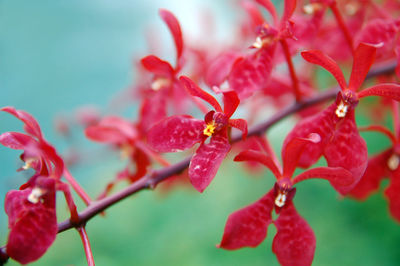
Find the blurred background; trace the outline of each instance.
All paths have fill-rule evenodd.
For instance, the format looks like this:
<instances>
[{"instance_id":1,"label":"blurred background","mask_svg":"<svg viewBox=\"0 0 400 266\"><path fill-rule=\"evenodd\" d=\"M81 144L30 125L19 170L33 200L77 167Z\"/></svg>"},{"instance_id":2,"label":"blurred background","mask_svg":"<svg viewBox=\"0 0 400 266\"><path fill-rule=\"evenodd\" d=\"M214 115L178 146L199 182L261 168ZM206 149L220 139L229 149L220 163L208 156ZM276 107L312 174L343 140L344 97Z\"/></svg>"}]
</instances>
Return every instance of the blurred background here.
<instances>
[{"instance_id":1,"label":"blurred background","mask_svg":"<svg viewBox=\"0 0 400 266\"><path fill-rule=\"evenodd\" d=\"M169 32L158 16L158 8L167 8L177 16L182 26L185 40L202 40L207 42L200 13L204 12L213 16L218 39L229 38L232 22L241 11L229 1L193 0L188 1L168 0L135 1L131 0L73 0L65 1L43 0L0 0L0 106L10 105L27 111L37 118L47 139L62 153L67 151L69 143L54 132L56 117L71 116L77 108L90 105L98 106L102 110L106 110L112 98L133 84L135 79L134 61L149 53L146 35L154 33L161 44L160 58L173 59L175 52ZM251 177L241 166L227 159L212 185L201 195L190 188L180 187L167 193L144 191L123 201L109 209L104 217L97 217L90 221L87 227L97 265L277 265L276 259L271 250L271 243L276 230L271 225L266 241L255 249L247 248L233 252L217 249L228 215L234 211L257 200L273 186L273 177L265 170ZM340 198L326 182L318 179L298 184L295 203L299 213L307 220L316 234L317 242L314 265L399 265L400 227L389 216L386 202L381 193L376 194L363 203ZM109 154L103 150L104 157L91 160L87 163L71 168L72 173L91 195L95 196L123 165L115 154ZM72 229L57 236L55 243L41 259L31 265L85 265L86 261L79 235ZM6 191L17 188L32 174L14 172L22 165L18 157L21 153L0 146L0 202L3 207ZM286 133L294 123L289 119L278 124L268 134L276 148L280 146ZM22 124L8 114L0 114L0 132L22 130ZM364 135L372 153L381 150L389 144L385 138L370 133ZM91 143L83 138L83 131L75 132L74 141L89 150L101 150L105 145ZM0 213L0 246L5 245L7 237L7 218L2 207ZM59 221L64 220L67 216L63 198L59 196ZM123 114L128 118L135 118L136 105ZM359 123L368 123L360 114ZM17 265L12 260L7 265Z\"/></svg>"}]
</instances>

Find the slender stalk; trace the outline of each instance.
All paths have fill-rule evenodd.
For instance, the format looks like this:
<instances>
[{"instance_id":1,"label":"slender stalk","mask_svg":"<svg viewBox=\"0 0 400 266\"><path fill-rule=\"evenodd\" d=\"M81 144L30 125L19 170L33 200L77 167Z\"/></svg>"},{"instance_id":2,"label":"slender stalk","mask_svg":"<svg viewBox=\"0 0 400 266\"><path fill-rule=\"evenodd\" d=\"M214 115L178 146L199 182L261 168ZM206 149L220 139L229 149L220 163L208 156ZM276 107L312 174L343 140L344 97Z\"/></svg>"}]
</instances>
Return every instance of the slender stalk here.
<instances>
[{"instance_id":1,"label":"slender stalk","mask_svg":"<svg viewBox=\"0 0 400 266\"><path fill-rule=\"evenodd\" d=\"M330 5L330 7L340 28L343 33L349 47L352 53L354 53L353 39L346 24L345 23L343 18L339 10L338 10L336 2L334 2L334 3Z\"/></svg>"},{"instance_id":2,"label":"slender stalk","mask_svg":"<svg viewBox=\"0 0 400 266\"><path fill-rule=\"evenodd\" d=\"M64 176L65 178L72 187L74 190L84 202L87 206L91 203L92 200L82 187L80 185L71 174L66 166L65 168L64 166Z\"/></svg>"},{"instance_id":3,"label":"slender stalk","mask_svg":"<svg viewBox=\"0 0 400 266\"><path fill-rule=\"evenodd\" d=\"M297 102L301 101L301 98L302 96L300 91L298 78L294 67L289 49L287 43L285 39L281 39L280 42L281 46L282 46L287 63L290 75L292 82L292 84L296 100Z\"/></svg>"},{"instance_id":4,"label":"slender stalk","mask_svg":"<svg viewBox=\"0 0 400 266\"><path fill-rule=\"evenodd\" d=\"M95 264L92 251L91 248L90 242L86 231L85 226L80 226L82 227L78 227L77 230L78 231L82 241L84 248L87 260L88 266L95 266Z\"/></svg>"}]
</instances>

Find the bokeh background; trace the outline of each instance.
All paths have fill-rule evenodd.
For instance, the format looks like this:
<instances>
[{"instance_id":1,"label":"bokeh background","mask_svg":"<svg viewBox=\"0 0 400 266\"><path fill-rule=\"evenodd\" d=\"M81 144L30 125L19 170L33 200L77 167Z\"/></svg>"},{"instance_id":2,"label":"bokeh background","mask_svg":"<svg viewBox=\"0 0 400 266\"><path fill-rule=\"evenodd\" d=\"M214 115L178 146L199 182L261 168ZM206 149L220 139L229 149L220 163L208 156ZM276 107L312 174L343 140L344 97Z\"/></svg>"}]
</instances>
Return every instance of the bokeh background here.
<instances>
[{"instance_id":1,"label":"bokeh background","mask_svg":"<svg viewBox=\"0 0 400 266\"><path fill-rule=\"evenodd\" d=\"M83 105L95 105L106 111L111 98L134 83L135 77L133 62L148 53L147 33L155 34L160 43L162 58L173 59L175 53L169 33L158 16L158 8L166 8L174 12L180 21L186 39L208 41L201 24L201 12L214 13L215 31L219 39L229 38L233 22L241 12L230 1L192 0L188 1L81 0L58 1L50 0L0 0L0 106L11 105L29 112L37 118L48 140L55 145L60 152L65 152L70 144L54 132L54 118L69 115ZM220 241L226 219L230 213L256 200L268 191L273 185L273 176L265 171L253 177L246 173L240 165L227 160L210 187L201 195L192 189L181 187L168 193L142 192L119 203L107 211L105 217L97 217L90 221L87 227L97 265L277 265L276 259L271 250L271 242L276 230L271 226L266 241L255 249L247 248L232 252L218 249L214 246ZM313 180L298 185L295 203L299 213L309 222L317 237L317 246L314 265L400 265L400 226L389 217L386 201L380 192L363 203L340 198L325 181ZM90 143L83 138L83 132L75 132L74 142L89 150L100 149L104 155L72 168L72 173L92 195L97 195L105 184L124 165L115 153L102 151L99 145ZM72 229L57 236L55 243L40 260L32 265L85 265L86 261L79 235ZM0 146L0 202L3 207L5 193L11 189L16 189L29 177L29 173L15 173L21 165L18 159L20 153ZM275 126L268 134L277 149L293 123L290 119ZM21 131L21 123L7 114L0 114L0 132L11 131ZM389 142L374 133L363 134L369 144L370 153L382 150ZM2 207L0 211L0 245L5 245L7 237L7 218ZM60 196L59 219L66 219L66 209ZM133 106L124 115L129 118L134 118L137 106ZM368 123L362 114L358 114L359 124ZM7 265L17 265L11 260Z\"/></svg>"}]
</instances>

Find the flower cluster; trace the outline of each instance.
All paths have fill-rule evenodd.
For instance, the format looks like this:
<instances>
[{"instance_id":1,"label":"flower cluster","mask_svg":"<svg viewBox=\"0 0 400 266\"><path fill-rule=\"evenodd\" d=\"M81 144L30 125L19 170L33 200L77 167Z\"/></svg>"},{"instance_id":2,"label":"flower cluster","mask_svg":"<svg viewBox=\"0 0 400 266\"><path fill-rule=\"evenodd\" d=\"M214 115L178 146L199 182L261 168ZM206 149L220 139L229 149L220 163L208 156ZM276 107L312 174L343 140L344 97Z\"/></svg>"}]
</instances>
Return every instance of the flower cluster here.
<instances>
[{"instance_id":1,"label":"flower cluster","mask_svg":"<svg viewBox=\"0 0 400 266\"><path fill-rule=\"evenodd\" d=\"M91 200L71 176L62 159L44 138L36 120L26 112L7 107L0 109L23 121L25 133L7 132L0 135L0 143L9 148L23 150L21 158L26 163L20 170L34 169L34 175L18 190L7 192L4 208L9 218L10 231L6 248L0 250L1 260L3 253L21 263L28 263L41 257L54 240L59 228L56 215L56 191L63 191L71 213L70 226L77 228L83 241L89 265L94 264L84 225L92 217L118 201L144 188L153 188L160 182L189 168L186 176L197 191L202 192L211 184L223 162L231 160L228 155L233 144L237 142L234 161L247 161L250 169L259 162L271 171L276 179L274 187L266 188L267 193L258 201L231 214L228 218L219 247L230 250L257 246L267 237L267 227L272 223L278 228L271 247L281 265L311 265L317 245L313 230L295 209L296 184L310 178L326 179L340 195L363 200L379 187L381 179L388 176L391 182L385 191L391 215L400 223L400 125L398 105L400 98L400 22L398 18L400 6L396 1L352 0L283 0L282 15L270 0L244 0L240 3L246 18L234 28L240 29L233 43L213 41L209 46L190 43L177 18L169 10L161 9L159 14L171 33L176 49L176 61L174 65L153 54L143 57L137 64L138 80L127 93L139 107L137 119L127 119L114 114L98 117L85 125L84 133L89 140L108 144L128 159L126 167L111 180L95 204L90 206ZM377 131L391 139L391 146L368 160L368 145L358 132L356 107L365 105L363 97L377 96L386 100L378 102L378 108L390 114L394 125L393 130L388 129L382 119L360 130ZM265 135L265 130L289 114L298 114L296 124L287 134L282 145L282 167ZM318 65L330 73L337 82L331 90L322 93L317 81L320 68L313 65ZM78 214L67 184L61 181L62 175L89 206L89 211L82 215ZM174 164L164 158L164 153L182 152L189 155L188 159ZM122 179L131 183L127 189L109 196L114 185ZM374 108L363 108L364 117L374 117ZM332 99L336 94L336 99L326 107L317 104ZM326 159L326 166L315 166L322 156ZM277 112L275 116L265 117L272 108ZM343 70L351 69L347 83ZM308 169L297 175L293 175L298 168ZM378 77L366 85L366 78ZM268 119L266 123L256 124L260 120ZM374 66L382 71L371 72Z\"/></svg>"}]
</instances>

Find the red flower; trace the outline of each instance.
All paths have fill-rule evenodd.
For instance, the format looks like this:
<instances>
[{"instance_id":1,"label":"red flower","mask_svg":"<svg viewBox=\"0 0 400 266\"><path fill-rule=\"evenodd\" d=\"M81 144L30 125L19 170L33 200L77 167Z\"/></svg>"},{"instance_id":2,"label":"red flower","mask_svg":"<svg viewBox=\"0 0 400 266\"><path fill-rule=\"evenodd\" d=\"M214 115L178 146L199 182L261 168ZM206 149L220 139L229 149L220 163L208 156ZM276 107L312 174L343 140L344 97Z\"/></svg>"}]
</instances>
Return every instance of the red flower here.
<instances>
[{"instance_id":1,"label":"red flower","mask_svg":"<svg viewBox=\"0 0 400 266\"><path fill-rule=\"evenodd\" d=\"M256 161L263 164L270 169L277 179L274 188L269 191L264 197L252 204L231 214L228 219L225 228L223 237L219 247L226 249L232 250L248 246L253 247L257 246L264 240L267 235L267 226L272 223L277 227L277 233L273 241L272 250L276 255L279 262L283 265L311 265L313 259L315 248L315 237L313 231L307 223L297 212L292 201L296 191L295 184L306 179L313 178L320 178L327 179L337 190L347 190L352 181L351 173L342 168L319 167L308 170L294 178L292 178L297 162L305 145L311 142L316 144L321 140L317 134L310 134L309 138L294 138L288 144L283 154L283 171L279 163L270 156L260 152L250 150L242 152L235 157L235 161ZM272 212L274 208L279 217L273 221L272 216Z\"/></svg>"},{"instance_id":2,"label":"red flower","mask_svg":"<svg viewBox=\"0 0 400 266\"><path fill-rule=\"evenodd\" d=\"M189 78L182 76L180 80L191 95L201 98L213 106L216 111L211 111L206 114L204 121L193 118L189 116L178 115L169 117L154 125L149 131L147 136L149 145L155 150L161 152L174 152L188 149L197 143L201 143L195 154L192 158L189 168L189 177L194 187L201 192L207 187L214 177L222 161L230 149L228 137L228 127L234 127L240 129L243 133L244 138L247 134L247 124L245 120L241 119L230 119L239 104L239 100L235 91L223 92L224 111L215 98L201 89L192 81ZM210 137L209 142L205 142L208 137Z\"/></svg>"},{"instance_id":3,"label":"red flower","mask_svg":"<svg viewBox=\"0 0 400 266\"><path fill-rule=\"evenodd\" d=\"M376 50L376 47L368 44L361 43L355 51L352 71L349 84L347 85L342 72L335 61L320 51L315 50L302 52L303 58L309 62L320 65L330 72L336 79L341 89L337 96L336 102L323 111L299 122L288 135L284 143L284 147L294 138L306 136L313 132L318 133L321 137L321 142L307 145L300 159L299 164L302 167L308 167L314 163L323 155L327 159L328 166L337 167L342 167L352 172L354 177L353 184L357 183L365 171L367 164L367 148L365 142L360 136L357 129L354 117L354 109L357 105L360 98L367 96L374 95L388 97L396 100L400 100L400 86L396 84L386 83L376 85L358 92L357 91L361 86L373 62Z\"/></svg>"},{"instance_id":4,"label":"red flower","mask_svg":"<svg viewBox=\"0 0 400 266\"><path fill-rule=\"evenodd\" d=\"M366 170L360 181L349 194L351 196L357 199L362 200L366 199L369 195L378 190L381 182L384 177L389 177L390 182L384 193L388 201L391 215L400 223L400 166L400 146L398 114L394 114L395 126L397 134L393 134L389 129L381 126L371 126L364 129L364 130L377 131L387 136L391 142L391 147L374 156L369 160L367 169ZM394 105L394 112L398 113L397 102Z\"/></svg>"},{"instance_id":5,"label":"red flower","mask_svg":"<svg viewBox=\"0 0 400 266\"><path fill-rule=\"evenodd\" d=\"M34 168L35 174L18 190L12 190L6 194L5 203L5 210L9 218L9 222L10 232L6 248L7 253L10 257L23 264L34 261L41 257L54 241L58 230L55 206L56 196L56 190L62 190L64 194L71 212L71 220L77 218L76 208L67 185L59 180L64 170L64 165L63 161L57 154L54 148L44 139L37 121L29 114L20 110L16 110L12 107L5 107L0 110L7 112L13 115L24 123L24 130L29 134L24 134L16 132L7 132L0 135L0 143L5 146L14 149L25 150L21 157L25 164L21 169Z\"/></svg>"}]
</instances>

